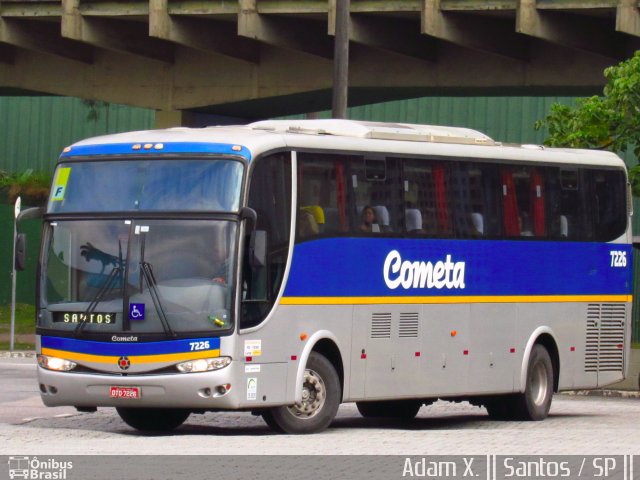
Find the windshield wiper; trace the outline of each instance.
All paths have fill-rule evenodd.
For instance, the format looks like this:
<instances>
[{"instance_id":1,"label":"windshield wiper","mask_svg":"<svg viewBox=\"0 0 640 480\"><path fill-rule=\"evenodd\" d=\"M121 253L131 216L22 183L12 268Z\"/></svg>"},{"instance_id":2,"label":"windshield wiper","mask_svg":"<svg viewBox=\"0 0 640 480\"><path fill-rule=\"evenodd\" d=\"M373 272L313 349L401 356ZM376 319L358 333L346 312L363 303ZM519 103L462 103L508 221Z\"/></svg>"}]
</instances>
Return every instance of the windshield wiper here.
<instances>
[{"instance_id":1,"label":"windshield wiper","mask_svg":"<svg viewBox=\"0 0 640 480\"><path fill-rule=\"evenodd\" d=\"M150 295L162 324L165 334L175 337L176 333L172 330L161 302L157 286L157 282L153 273L151 264L144 261L140 263L142 273L148 287Z\"/></svg>"},{"instance_id":2,"label":"windshield wiper","mask_svg":"<svg viewBox=\"0 0 640 480\"><path fill-rule=\"evenodd\" d=\"M80 334L94 310L102 300L106 294L110 292L116 287L119 280L122 281L122 268L118 267L114 267L98 292L94 296L84 314L84 318L77 326L74 331L75 336Z\"/></svg>"}]
</instances>

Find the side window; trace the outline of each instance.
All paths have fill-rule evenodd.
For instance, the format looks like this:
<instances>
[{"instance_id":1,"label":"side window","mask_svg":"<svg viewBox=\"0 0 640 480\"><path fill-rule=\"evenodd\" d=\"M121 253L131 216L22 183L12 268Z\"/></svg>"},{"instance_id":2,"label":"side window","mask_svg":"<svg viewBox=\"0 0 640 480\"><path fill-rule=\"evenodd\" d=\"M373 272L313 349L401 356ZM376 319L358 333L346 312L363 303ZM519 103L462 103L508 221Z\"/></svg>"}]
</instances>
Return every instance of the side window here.
<instances>
[{"instance_id":1,"label":"side window","mask_svg":"<svg viewBox=\"0 0 640 480\"><path fill-rule=\"evenodd\" d=\"M355 221L351 221L351 230L356 233L400 233L404 230L402 225L404 216L402 185L400 173L400 160L382 156L369 155L352 159L350 173L350 185L354 193L354 204L352 208L356 214Z\"/></svg>"},{"instance_id":2,"label":"side window","mask_svg":"<svg viewBox=\"0 0 640 480\"><path fill-rule=\"evenodd\" d=\"M263 232L266 243L266 264L262 266L251 266L246 250L243 261L243 275L242 286L243 290L240 328L247 328L258 324L265 319L271 309L280 289L285 270L289 247L291 200L291 168L290 153L286 152L257 159L250 172L249 195L248 206L254 209L257 214L256 232ZM244 243L249 244L249 239Z\"/></svg>"},{"instance_id":3,"label":"side window","mask_svg":"<svg viewBox=\"0 0 640 480\"><path fill-rule=\"evenodd\" d=\"M591 191L588 197L592 204L591 208L594 227L594 241L610 241L616 239L624 233L627 225L626 184L625 174L621 171L609 170L600 171L596 170L587 170Z\"/></svg>"},{"instance_id":4,"label":"side window","mask_svg":"<svg viewBox=\"0 0 640 480\"><path fill-rule=\"evenodd\" d=\"M582 241L592 240L592 224L590 208L588 208L587 192L584 171L576 168L547 168L547 190L549 217L549 228L551 237L557 239L564 239Z\"/></svg>"},{"instance_id":5,"label":"side window","mask_svg":"<svg viewBox=\"0 0 640 480\"><path fill-rule=\"evenodd\" d=\"M466 162L461 162L454 165L452 185L452 195L455 215L456 237L461 238L496 238L500 236L502 228L500 217L500 187L498 183L498 168L494 165Z\"/></svg>"},{"instance_id":6,"label":"side window","mask_svg":"<svg viewBox=\"0 0 640 480\"><path fill-rule=\"evenodd\" d=\"M542 238L547 237L547 220L546 193L544 177L541 169L530 167L506 166L500 168L500 175L502 186L503 227L505 236L510 238L519 237L533 237Z\"/></svg>"},{"instance_id":7,"label":"side window","mask_svg":"<svg viewBox=\"0 0 640 480\"><path fill-rule=\"evenodd\" d=\"M296 241L304 241L319 235L333 235L347 233L349 229L347 170L349 166L345 156L320 154L298 153L297 187L298 195L296 234Z\"/></svg>"},{"instance_id":8,"label":"side window","mask_svg":"<svg viewBox=\"0 0 640 480\"><path fill-rule=\"evenodd\" d=\"M452 210L450 202L451 184L450 163L406 159L403 166L404 186L404 204L405 230L411 234L446 237L453 235L453 225Z\"/></svg>"}]
</instances>

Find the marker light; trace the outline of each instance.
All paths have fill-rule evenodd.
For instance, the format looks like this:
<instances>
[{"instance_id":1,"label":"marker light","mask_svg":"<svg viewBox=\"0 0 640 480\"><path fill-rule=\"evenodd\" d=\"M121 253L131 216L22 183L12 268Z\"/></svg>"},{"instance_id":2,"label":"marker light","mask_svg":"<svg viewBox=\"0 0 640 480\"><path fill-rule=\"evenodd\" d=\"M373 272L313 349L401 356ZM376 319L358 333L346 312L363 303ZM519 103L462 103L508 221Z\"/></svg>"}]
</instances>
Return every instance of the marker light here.
<instances>
[{"instance_id":1,"label":"marker light","mask_svg":"<svg viewBox=\"0 0 640 480\"><path fill-rule=\"evenodd\" d=\"M71 361L56 357L53 357L45 355L37 355L37 361L40 367L50 370L59 371L69 371L75 368L77 365L76 363Z\"/></svg>"},{"instance_id":2,"label":"marker light","mask_svg":"<svg viewBox=\"0 0 640 480\"><path fill-rule=\"evenodd\" d=\"M239 145L235 145L233 146L232 147L232 151L241 151L242 149L243 148Z\"/></svg>"},{"instance_id":3,"label":"marker light","mask_svg":"<svg viewBox=\"0 0 640 480\"><path fill-rule=\"evenodd\" d=\"M66 146L63 150L64 153L69 153L72 149L69 145L67 148Z\"/></svg>"},{"instance_id":4,"label":"marker light","mask_svg":"<svg viewBox=\"0 0 640 480\"><path fill-rule=\"evenodd\" d=\"M228 366L231 362L231 357L217 357L215 358L209 358L193 360L177 364L176 367L181 373L193 373L217 370Z\"/></svg>"},{"instance_id":5,"label":"marker light","mask_svg":"<svg viewBox=\"0 0 640 480\"><path fill-rule=\"evenodd\" d=\"M164 144L160 143L158 143L154 145L154 149L157 150L162 150L164 148Z\"/></svg>"},{"instance_id":6,"label":"marker light","mask_svg":"<svg viewBox=\"0 0 640 480\"><path fill-rule=\"evenodd\" d=\"M143 148L146 150L149 150L153 148L153 144L149 143L145 144L144 144Z\"/></svg>"},{"instance_id":7,"label":"marker light","mask_svg":"<svg viewBox=\"0 0 640 480\"><path fill-rule=\"evenodd\" d=\"M140 144L134 144L132 147L133 150L140 150L142 147L142 145Z\"/></svg>"}]
</instances>

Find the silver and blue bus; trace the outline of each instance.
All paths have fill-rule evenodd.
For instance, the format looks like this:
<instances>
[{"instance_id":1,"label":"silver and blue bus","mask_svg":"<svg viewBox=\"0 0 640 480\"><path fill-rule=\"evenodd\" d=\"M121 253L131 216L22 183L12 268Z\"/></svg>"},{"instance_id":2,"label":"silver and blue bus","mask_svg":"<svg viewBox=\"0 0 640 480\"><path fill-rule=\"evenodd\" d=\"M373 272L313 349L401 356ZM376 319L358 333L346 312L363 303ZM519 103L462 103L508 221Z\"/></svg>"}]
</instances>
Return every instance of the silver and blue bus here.
<instances>
[{"instance_id":1,"label":"silver and blue bus","mask_svg":"<svg viewBox=\"0 0 640 480\"><path fill-rule=\"evenodd\" d=\"M625 165L614 153L502 144L477 131L459 128L335 120L277 120L236 126L132 132L88 139L67 147L60 156L45 212L37 297L37 338L38 378L42 400L48 406L74 406L82 412L113 406L125 423L139 430L169 430L179 426L193 413L230 410L254 412L275 430L290 433L315 433L329 427L341 403L354 401L363 417L411 418L436 399L468 401L485 407L492 418L540 420L548 415L554 391L597 388L624 379L630 352L632 272L631 202Z\"/></svg>"}]
</instances>

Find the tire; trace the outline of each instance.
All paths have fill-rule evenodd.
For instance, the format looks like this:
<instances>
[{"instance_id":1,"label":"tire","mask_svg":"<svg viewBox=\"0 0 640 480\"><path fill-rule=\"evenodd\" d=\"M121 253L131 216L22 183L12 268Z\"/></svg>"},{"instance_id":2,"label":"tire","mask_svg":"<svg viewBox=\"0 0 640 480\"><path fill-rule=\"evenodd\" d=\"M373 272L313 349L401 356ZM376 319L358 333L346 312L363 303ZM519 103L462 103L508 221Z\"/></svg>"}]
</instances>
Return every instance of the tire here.
<instances>
[{"instance_id":1,"label":"tire","mask_svg":"<svg viewBox=\"0 0 640 480\"><path fill-rule=\"evenodd\" d=\"M392 418L409 420L414 418L417 414L423 403L418 400L398 400L396 401L356 402L357 409L362 416L366 418Z\"/></svg>"},{"instance_id":2,"label":"tire","mask_svg":"<svg viewBox=\"0 0 640 480\"><path fill-rule=\"evenodd\" d=\"M117 407L117 412L123 421L128 425L140 431L157 432L173 430L183 424L190 414L190 410L179 409L157 408L139 408Z\"/></svg>"},{"instance_id":3,"label":"tire","mask_svg":"<svg viewBox=\"0 0 640 480\"><path fill-rule=\"evenodd\" d=\"M307 363L303 385L303 403L290 406L275 407L264 413L263 417L270 427L272 420L277 430L291 434L303 434L320 432L327 428L334 419L341 401L341 387L338 375L334 367L323 355L312 352Z\"/></svg>"},{"instance_id":4,"label":"tire","mask_svg":"<svg viewBox=\"0 0 640 480\"><path fill-rule=\"evenodd\" d=\"M284 433L284 432L276 422L273 417L272 410L270 409L261 413L261 415L265 423L274 431L280 433Z\"/></svg>"},{"instance_id":5,"label":"tire","mask_svg":"<svg viewBox=\"0 0 640 480\"><path fill-rule=\"evenodd\" d=\"M554 386L554 373L551 358L546 348L542 345L536 344L532 349L527 370L526 383L524 392L514 396L512 402L513 412L513 418L518 420L535 421L542 420L547 417L551 405Z\"/></svg>"}]
</instances>

